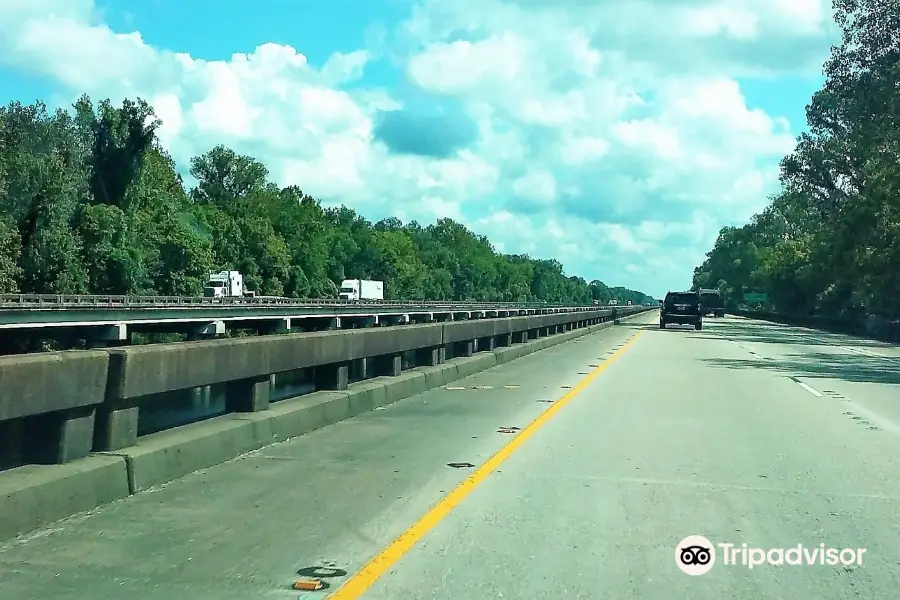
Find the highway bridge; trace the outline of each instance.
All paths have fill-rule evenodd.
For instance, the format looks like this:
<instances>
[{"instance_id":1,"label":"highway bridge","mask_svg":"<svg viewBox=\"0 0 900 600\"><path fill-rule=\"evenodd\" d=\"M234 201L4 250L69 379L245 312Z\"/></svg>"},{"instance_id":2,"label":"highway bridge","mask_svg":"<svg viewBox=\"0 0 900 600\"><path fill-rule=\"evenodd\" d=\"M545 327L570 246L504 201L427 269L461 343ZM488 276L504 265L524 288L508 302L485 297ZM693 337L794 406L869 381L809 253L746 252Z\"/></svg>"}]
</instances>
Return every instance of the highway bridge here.
<instances>
[{"instance_id":1,"label":"highway bridge","mask_svg":"<svg viewBox=\"0 0 900 600\"><path fill-rule=\"evenodd\" d=\"M558 305L542 303L485 302L357 301L334 299L300 299L269 297L243 297L221 298L151 296L0 294L0 333L20 335L24 333L52 336L68 332L90 340L96 345L127 343L132 333L183 333L193 340L223 334L228 329L248 329L264 333L389 325L592 310L596 307Z\"/></svg>"},{"instance_id":2,"label":"highway bridge","mask_svg":"<svg viewBox=\"0 0 900 600\"><path fill-rule=\"evenodd\" d=\"M703 330L658 328L656 311L638 312L616 321L597 315L554 314L170 345L164 354L155 346L59 354L55 364L106 356L114 385L69 381L92 401L121 411L152 389L229 377L245 378L232 390L242 411L140 437L135 444L55 464L24 464L0 473L0 584L4 598L28 600L63 595L74 600L312 598L383 600L531 598L549 594L563 598L890 599L900 587L900 348L882 343L737 317L708 320ZM324 345L347 359L394 349L375 377L348 384L331 365L320 390L266 405L263 379L250 373L304 362L300 357ZM715 557L708 575L687 576L676 563L681 541L692 534L707 537ZM743 565L797 546L814 564ZM71 402L60 374L41 393ZM835 548L834 565L810 553ZM418 345L416 364L399 355ZM214 373L208 356L228 364ZM0 399L0 422L10 403Z\"/></svg>"}]
</instances>

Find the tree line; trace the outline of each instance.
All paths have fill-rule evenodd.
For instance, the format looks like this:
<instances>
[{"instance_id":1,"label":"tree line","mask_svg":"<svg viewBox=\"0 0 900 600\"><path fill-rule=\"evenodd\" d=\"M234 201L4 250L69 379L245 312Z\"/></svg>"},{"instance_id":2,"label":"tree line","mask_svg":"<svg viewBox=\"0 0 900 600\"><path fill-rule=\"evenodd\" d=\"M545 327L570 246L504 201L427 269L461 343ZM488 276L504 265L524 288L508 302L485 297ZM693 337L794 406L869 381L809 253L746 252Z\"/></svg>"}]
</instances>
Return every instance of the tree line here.
<instances>
[{"instance_id":1,"label":"tree line","mask_svg":"<svg viewBox=\"0 0 900 600\"><path fill-rule=\"evenodd\" d=\"M188 190L174 162L155 136L161 123L145 100L125 100L120 106L82 96L71 109L50 111L45 104L12 102L0 111L0 293L105 294L198 296L211 271L238 270L244 275L245 285L260 294L296 298L335 298L342 279L383 279L389 300L511 301L586 304L614 299L639 303L653 300L641 292L567 275L559 261L498 253L488 239L447 218L426 226L390 218L372 223L349 207L327 207L295 186L279 187L262 162L219 145L190 161L189 172L196 184Z\"/></svg>"},{"instance_id":2,"label":"tree line","mask_svg":"<svg viewBox=\"0 0 900 600\"><path fill-rule=\"evenodd\" d=\"M781 188L765 208L742 227L724 227L705 261L694 270L694 288L718 288L732 307L744 306L798 315L857 320L872 315L891 320L900 317L900 5L894 0L835 0L834 5L836 20L842 31L841 43L833 47L824 68L825 82L806 107L807 131L799 136L795 149L780 162Z\"/></svg>"}]
</instances>

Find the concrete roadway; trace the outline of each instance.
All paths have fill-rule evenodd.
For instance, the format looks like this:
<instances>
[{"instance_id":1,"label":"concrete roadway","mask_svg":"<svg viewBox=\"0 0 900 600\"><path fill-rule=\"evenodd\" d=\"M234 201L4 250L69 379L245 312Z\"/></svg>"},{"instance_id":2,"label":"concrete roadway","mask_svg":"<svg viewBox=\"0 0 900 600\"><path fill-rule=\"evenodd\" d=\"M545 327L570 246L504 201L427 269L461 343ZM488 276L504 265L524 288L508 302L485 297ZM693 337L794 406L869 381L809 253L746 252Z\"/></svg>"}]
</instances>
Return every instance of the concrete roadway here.
<instances>
[{"instance_id":1,"label":"concrete roadway","mask_svg":"<svg viewBox=\"0 0 900 600\"><path fill-rule=\"evenodd\" d=\"M515 361L455 383L464 390L436 390L263 450L81 516L0 547L0 596L14 600L66 597L75 600L313 598L382 600L531 598L694 599L895 598L900 587L900 352L869 342L732 318L707 320L704 330L658 329L654 312L635 321ZM744 543L765 549L797 545L866 548L862 565L764 566L753 568L724 565L720 549L711 573L696 578L675 567L676 544L689 534L701 534L716 543ZM289 590L299 571L324 564L338 569L329 589L314 593ZM517 434L497 433L502 425L524 428ZM472 462L476 468L450 468L450 462ZM379 552L379 560L354 577Z\"/></svg>"}]
</instances>

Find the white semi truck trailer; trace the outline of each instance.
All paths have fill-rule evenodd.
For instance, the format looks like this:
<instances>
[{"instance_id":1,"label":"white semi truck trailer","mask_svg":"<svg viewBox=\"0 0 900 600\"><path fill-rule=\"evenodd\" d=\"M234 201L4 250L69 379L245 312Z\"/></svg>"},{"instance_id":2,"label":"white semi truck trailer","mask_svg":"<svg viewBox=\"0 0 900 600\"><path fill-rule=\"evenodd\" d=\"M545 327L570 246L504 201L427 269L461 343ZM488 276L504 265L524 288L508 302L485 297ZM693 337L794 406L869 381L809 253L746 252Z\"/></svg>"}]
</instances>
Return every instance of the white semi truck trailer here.
<instances>
[{"instance_id":1,"label":"white semi truck trailer","mask_svg":"<svg viewBox=\"0 0 900 600\"><path fill-rule=\"evenodd\" d=\"M384 300L384 281L356 279L351 279L342 281L339 293L339 298L345 300L357 301L364 300Z\"/></svg>"},{"instance_id":2,"label":"white semi truck trailer","mask_svg":"<svg viewBox=\"0 0 900 600\"><path fill-rule=\"evenodd\" d=\"M204 297L218 298L231 297L253 297L257 293L245 289L242 274L238 271L223 271L215 273L210 273L207 282L204 287Z\"/></svg>"}]
</instances>

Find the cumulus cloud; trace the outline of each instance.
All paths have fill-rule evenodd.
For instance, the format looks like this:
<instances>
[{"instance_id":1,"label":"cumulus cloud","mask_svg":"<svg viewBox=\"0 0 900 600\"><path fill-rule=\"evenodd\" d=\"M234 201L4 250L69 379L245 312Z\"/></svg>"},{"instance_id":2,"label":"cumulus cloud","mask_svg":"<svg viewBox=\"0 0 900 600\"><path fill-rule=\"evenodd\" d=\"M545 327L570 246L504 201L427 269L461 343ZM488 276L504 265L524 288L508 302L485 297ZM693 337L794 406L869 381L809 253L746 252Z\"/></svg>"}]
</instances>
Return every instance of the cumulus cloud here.
<instances>
[{"instance_id":1,"label":"cumulus cloud","mask_svg":"<svg viewBox=\"0 0 900 600\"><path fill-rule=\"evenodd\" d=\"M296 184L329 203L348 203L374 218L392 214L405 219L455 218L489 236L500 250L558 258L573 273L658 293L688 284L691 272L723 224L744 219L761 207L777 182L777 160L792 147L799 125L747 105L739 80L817 73L833 36L828 0L423 0L413 6L407 19L380 34L375 47L334 54L320 65L310 64L302 49L271 42L221 61L190 55L190 48L157 48L146 43L139 32L114 31L104 24L91 0L1 0L0 5L0 65L51 80L74 97L82 93L111 98L139 95L152 102L164 123L159 135L180 163L220 142L262 159L281 184ZM387 45L406 80L401 87L384 88L366 70Z\"/></svg>"}]
</instances>

